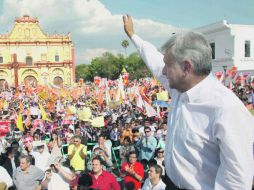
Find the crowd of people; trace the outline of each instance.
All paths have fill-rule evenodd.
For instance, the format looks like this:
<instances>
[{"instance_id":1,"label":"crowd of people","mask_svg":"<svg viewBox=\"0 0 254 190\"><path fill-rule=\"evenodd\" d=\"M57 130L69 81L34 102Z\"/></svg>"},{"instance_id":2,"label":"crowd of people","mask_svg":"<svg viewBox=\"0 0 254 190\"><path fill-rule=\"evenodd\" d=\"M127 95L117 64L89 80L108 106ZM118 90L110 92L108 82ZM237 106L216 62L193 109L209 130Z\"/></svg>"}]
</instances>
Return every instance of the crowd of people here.
<instances>
[{"instance_id":1,"label":"crowd of people","mask_svg":"<svg viewBox=\"0 0 254 190\"><path fill-rule=\"evenodd\" d=\"M0 189L23 190L46 189L50 190L59 189L63 190L78 189L117 190L121 189L134 190L163 190L169 184L164 161L167 144L166 140L168 117L174 113L174 105L170 104L171 97L165 97L165 88L153 79L148 78L137 81L125 81L119 80L111 84L107 81L83 84L78 87L60 88L52 88L31 84L20 85L17 89L7 87L1 89L0 114L1 125L0 130ZM233 87L233 92L247 105L253 105L254 99L253 87L250 85L240 86ZM185 161L181 160L187 152L175 153L184 168ZM162 100L157 96L160 92L164 94ZM176 147L181 145L173 144L173 137L169 143ZM125 26L127 34L131 37L130 30ZM203 147L196 147L200 152ZM125 19L125 25L130 24ZM189 138L199 138L193 135Z\"/></svg>"},{"instance_id":2,"label":"crowd of people","mask_svg":"<svg viewBox=\"0 0 254 190\"><path fill-rule=\"evenodd\" d=\"M10 88L2 89L1 94L2 102L0 119L4 123L1 128L0 149L1 153L0 160L0 169L4 171L0 178L9 189L57 189L99 189L119 189L124 187L128 189L140 189L142 184L144 189L148 189L158 183L158 187L166 187L161 179L165 176L164 163L164 154L166 130L166 124L168 109L163 107L157 107L156 116L148 117L146 109L139 108L136 104L137 94L131 99L131 92L134 87L138 89L138 97L142 91L148 102L156 101L156 93L164 90L160 84L152 82L154 79L145 79L138 81L130 81L128 85L124 87L125 97L119 105L111 93L111 98L117 105L112 107L106 103L106 98L100 105L95 93L104 87L94 84L86 84L77 88L83 92L76 96L66 95L69 89L65 89L66 93L62 93L63 89L53 89L46 87L26 85L20 85L18 89ZM103 126L94 126L91 118L97 118L103 116ZM109 90L114 90L118 85L109 86ZM53 109L48 105L53 99L54 105ZM40 94L47 89L47 97ZM21 125L17 122L21 114ZM84 110L88 117L82 117ZM146 88L142 88L145 82ZM58 98L54 100L57 93Z\"/></svg>"}]
</instances>

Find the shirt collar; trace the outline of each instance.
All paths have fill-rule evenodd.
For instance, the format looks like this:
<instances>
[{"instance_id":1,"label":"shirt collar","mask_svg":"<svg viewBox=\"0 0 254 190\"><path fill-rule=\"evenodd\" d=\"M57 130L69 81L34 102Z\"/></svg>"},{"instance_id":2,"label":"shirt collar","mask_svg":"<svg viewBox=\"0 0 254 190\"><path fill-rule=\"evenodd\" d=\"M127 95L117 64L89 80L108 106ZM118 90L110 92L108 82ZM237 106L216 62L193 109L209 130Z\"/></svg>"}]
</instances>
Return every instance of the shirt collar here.
<instances>
[{"instance_id":1,"label":"shirt collar","mask_svg":"<svg viewBox=\"0 0 254 190\"><path fill-rule=\"evenodd\" d=\"M187 91L183 93L182 92L182 96L187 98L190 101L188 102L192 102L200 98L204 92L204 90L209 90L208 87L209 87L212 80L214 80L214 76L213 78L212 74L209 74L209 75L193 87Z\"/></svg>"},{"instance_id":2,"label":"shirt collar","mask_svg":"<svg viewBox=\"0 0 254 190\"><path fill-rule=\"evenodd\" d=\"M105 171L103 169L102 172L98 177L103 176L105 175ZM93 172L89 173L91 174L91 176L95 178L95 176Z\"/></svg>"}]
</instances>

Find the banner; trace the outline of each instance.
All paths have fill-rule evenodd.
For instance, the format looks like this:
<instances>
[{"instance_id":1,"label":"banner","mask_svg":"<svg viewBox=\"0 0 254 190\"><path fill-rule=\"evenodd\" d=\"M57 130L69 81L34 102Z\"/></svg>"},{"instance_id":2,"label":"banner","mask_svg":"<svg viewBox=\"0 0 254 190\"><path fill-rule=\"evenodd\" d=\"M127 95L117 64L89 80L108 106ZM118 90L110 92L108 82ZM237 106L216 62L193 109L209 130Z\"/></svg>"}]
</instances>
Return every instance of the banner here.
<instances>
[{"instance_id":1,"label":"banner","mask_svg":"<svg viewBox=\"0 0 254 190\"><path fill-rule=\"evenodd\" d=\"M6 136L5 135L8 131L9 133L9 127L10 121L0 121L0 137Z\"/></svg>"},{"instance_id":2,"label":"banner","mask_svg":"<svg viewBox=\"0 0 254 190\"><path fill-rule=\"evenodd\" d=\"M97 117L93 119L92 118L91 125L94 127L104 127L105 123L104 122L104 116L99 116L101 117Z\"/></svg>"},{"instance_id":3,"label":"banner","mask_svg":"<svg viewBox=\"0 0 254 190\"><path fill-rule=\"evenodd\" d=\"M168 92L167 91L163 91L161 92L156 94L157 96L157 100L168 101L169 97L168 96Z\"/></svg>"}]
</instances>

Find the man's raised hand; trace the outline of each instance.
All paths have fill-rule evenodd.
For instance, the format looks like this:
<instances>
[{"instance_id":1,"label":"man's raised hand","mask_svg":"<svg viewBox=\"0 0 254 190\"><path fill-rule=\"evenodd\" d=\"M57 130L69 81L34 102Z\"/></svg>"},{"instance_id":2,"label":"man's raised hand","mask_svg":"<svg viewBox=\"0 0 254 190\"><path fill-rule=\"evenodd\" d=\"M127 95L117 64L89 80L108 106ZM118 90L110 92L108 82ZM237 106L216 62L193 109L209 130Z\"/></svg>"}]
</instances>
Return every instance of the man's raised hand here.
<instances>
[{"instance_id":1,"label":"man's raised hand","mask_svg":"<svg viewBox=\"0 0 254 190\"><path fill-rule=\"evenodd\" d=\"M124 29L127 35L130 37L134 34L133 22L131 16L127 15L122 17L124 18L123 19Z\"/></svg>"}]
</instances>

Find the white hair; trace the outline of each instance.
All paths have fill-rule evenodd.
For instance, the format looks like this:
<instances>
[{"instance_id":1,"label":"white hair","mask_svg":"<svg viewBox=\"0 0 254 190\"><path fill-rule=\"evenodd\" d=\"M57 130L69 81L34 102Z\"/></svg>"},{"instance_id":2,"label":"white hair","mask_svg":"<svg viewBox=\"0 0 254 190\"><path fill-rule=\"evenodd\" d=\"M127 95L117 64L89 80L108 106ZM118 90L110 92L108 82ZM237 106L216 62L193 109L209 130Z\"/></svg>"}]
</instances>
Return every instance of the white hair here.
<instances>
[{"instance_id":1,"label":"white hair","mask_svg":"<svg viewBox=\"0 0 254 190\"><path fill-rule=\"evenodd\" d=\"M170 48L173 56L176 60L177 62L181 62L185 60L192 60L193 64L193 70L196 75L208 75L211 71L212 67L211 63L212 57L212 51L210 45L202 34L196 32L190 31L186 32L183 32L175 35L168 40L162 47L162 51L163 51L165 55Z\"/></svg>"}]
</instances>

